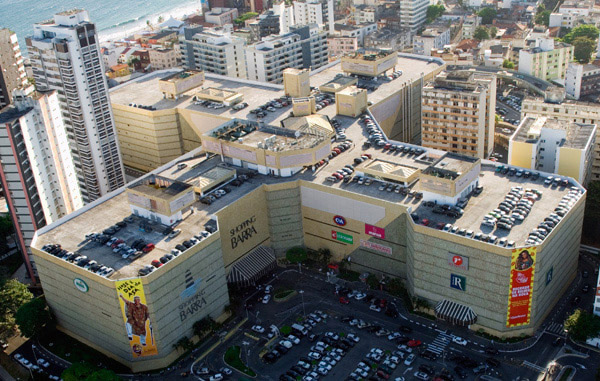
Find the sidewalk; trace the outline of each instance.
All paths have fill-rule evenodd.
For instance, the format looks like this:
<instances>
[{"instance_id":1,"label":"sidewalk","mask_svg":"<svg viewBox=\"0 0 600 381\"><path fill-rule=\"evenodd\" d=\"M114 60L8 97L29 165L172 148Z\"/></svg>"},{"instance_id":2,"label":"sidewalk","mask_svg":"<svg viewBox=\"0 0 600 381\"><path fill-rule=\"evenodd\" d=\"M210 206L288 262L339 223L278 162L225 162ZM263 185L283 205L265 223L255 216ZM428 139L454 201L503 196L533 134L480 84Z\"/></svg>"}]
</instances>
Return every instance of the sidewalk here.
<instances>
[{"instance_id":1,"label":"sidewalk","mask_svg":"<svg viewBox=\"0 0 600 381\"><path fill-rule=\"evenodd\" d=\"M0 380L5 381L15 381L15 380L1 365L0 367Z\"/></svg>"}]
</instances>

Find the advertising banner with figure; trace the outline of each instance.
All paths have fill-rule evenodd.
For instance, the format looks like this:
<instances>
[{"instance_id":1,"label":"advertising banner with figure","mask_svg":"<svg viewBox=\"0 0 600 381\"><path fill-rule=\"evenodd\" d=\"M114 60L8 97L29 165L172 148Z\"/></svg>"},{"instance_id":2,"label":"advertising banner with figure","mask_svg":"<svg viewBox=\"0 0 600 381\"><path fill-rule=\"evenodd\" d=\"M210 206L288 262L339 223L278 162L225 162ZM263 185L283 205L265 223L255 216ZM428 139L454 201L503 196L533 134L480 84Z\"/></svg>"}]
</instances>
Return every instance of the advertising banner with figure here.
<instances>
[{"instance_id":1,"label":"advertising banner with figure","mask_svg":"<svg viewBox=\"0 0 600 381\"><path fill-rule=\"evenodd\" d=\"M537 247L529 247L525 248L513 249L511 260L510 285L506 327L512 327L530 324L532 294L535 269L536 253Z\"/></svg>"},{"instance_id":2,"label":"advertising banner with figure","mask_svg":"<svg viewBox=\"0 0 600 381\"><path fill-rule=\"evenodd\" d=\"M150 321L148 308L146 304L145 296L141 279L137 278L133 279L116 281L116 288L131 348L134 357L142 357L154 355L158 354L156 343L154 338L152 325Z\"/></svg>"}]
</instances>

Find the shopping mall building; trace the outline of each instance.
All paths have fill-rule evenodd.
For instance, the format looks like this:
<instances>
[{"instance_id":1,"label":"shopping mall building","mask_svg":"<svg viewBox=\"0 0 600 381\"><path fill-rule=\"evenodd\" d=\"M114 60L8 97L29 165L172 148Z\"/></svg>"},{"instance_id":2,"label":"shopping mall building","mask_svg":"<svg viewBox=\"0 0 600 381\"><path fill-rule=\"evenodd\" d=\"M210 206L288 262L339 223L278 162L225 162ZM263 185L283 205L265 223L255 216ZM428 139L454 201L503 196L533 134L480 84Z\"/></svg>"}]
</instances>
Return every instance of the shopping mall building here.
<instances>
[{"instance_id":1,"label":"shopping mall building","mask_svg":"<svg viewBox=\"0 0 600 381\"><path fill-rule=\"evenodd\" d=\"M231 119L200 134L202 145L76 212L36 232L32 250L47 301L63 331L139 372L167 366L181 354L173 345L184 336L192 337L192 324L206 316L223 319L231 288L248 286L273 269L289 247L330 248L333 262L347 261L350 270L375 274L379 279L402 278L411 295L425 299L438 318L498 336L515 336L534 333L576 275L586 190L571 178L567 184L545 184L542 176L510 176L497 170L497 163L397 142L407 149L393 151L364 146L365 127L358 118L335 115L352 147L330 159L337 131L329 124L335 107L329 106L317 115L289 118L287 110L278 121L267 124L245 119ZM481 223L511 192L517 200L529 205L530 212L509 230L485 226ZM134 259L125 259L89 233L111 233L125 244L154 244L154 249ZM59 244L64 250L115 270L103 276L62 258L66 255L50 246ZM331 181L331 174L349 165L354 165L353 177L361 176L363 181ZM530 234L546 219L557 220L544 239L529 240ZM144 268L178 248L182 252L148 274ZM225 185L231 191L206 204L207 196L218 194ZM371 157L356 165L355 159L364 153ZM169 227L181 230L170 238ZM119 223L117 232L105 230ZM559 207L559 218L549 216ZM462 208L441 207L462 204Z\"/></svg>"}]
</instances>

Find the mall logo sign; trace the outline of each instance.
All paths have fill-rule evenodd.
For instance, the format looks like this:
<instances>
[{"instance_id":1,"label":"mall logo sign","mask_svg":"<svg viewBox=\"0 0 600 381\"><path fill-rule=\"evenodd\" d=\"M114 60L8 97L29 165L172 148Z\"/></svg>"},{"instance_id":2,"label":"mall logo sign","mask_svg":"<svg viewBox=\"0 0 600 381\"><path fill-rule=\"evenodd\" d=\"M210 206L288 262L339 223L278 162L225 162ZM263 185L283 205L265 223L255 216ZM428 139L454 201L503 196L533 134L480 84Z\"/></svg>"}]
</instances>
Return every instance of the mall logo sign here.
<instances>
[{"instance_id":1,"label":"mall logo sign","mask_svg":"<svg viewBox=\"0 0 600 381\"><path fill-rule=\"evenodd\" d=\"M74 284L76 288L80 291L85 293L89 291L89 287L85 281L79 278L75 278L73 281Z\"/></svg>"},{"instance_id":2,"label":"mall logo sign","mask_svg":"<svg viewBox=\"0 0 600 381\"><path fill-rule=\"evenodd\" d=\"M231 249L234 249L241 243L249 239L254 235L258 233L254 225L256 221L256 217L254 215L234 228L230 230Z\"/></svg>"},{"instance_id":3,"label":"mall logo sign","mask_svg":"<svg viewBox=\"0 0 600 381\"><path fill-rule=\"evenodd\" d=\"M452 267L456 267L464 270L468 270L468 266L469 258L467 257L452 253L448 253L448 264Z\"/></svg>"},{"instance_id":4,"label":"mall logo sign","mask_svg":"<svg viewBox=\"0 0 600 381\"><path fill-rule=\"evenodd\" d=\"M339 226L345 226L347 222L346 223L346 219L343 216L337 215L333 217L333 219L334 223Z\"/></svg>"}]
</instances>

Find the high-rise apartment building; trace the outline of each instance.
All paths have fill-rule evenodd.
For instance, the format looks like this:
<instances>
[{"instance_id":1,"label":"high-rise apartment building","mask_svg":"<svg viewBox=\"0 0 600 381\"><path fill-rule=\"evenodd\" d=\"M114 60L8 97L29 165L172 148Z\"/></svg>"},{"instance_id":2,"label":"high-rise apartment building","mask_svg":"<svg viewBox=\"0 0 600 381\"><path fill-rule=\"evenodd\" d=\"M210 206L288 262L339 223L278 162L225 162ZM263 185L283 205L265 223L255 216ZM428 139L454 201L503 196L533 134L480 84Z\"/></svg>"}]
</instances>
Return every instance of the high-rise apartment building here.
<instances>
[{"instance_id":1,"label":"high-rise apartment building","mask_svg":"<svg viewBox=\"0 0 600 381\"><path fill-rule=\"evenodd\" d=\"M27 82L25 69L23 63L24 61L19 46L16 34L8 29L0 29L0 110L12 102L12 91L17 88L25 86Z\"/></svg>"},{"instance_id":2,"label":"high-rise apartment building","mask_svg":"<svg viewBox=\"0 0 600 381\"><path fill-rule=\"evenodd\" d=\"M83 200L85 203L90 202L124 185L124 174L111 105L108 96L108 88L99 47L95 25L91 23L87 12L83 10L72 10L56 14L52 20L35 24L33 36L26 39L37 90L44 91L57 90L57 92Z\"/></svg>"},{"instance_id":3,"label":"high-rise apartment building","mask_svg":"<svg viewBox=\"0 0 600 381\"><path fill-rule=\"evenodd\" d=\"M182 56L183 64L186 69L200 70L211 73L233 77L246 78L246 71L244 55L244 51L245 41L241 38L232 36L226 33L218 32L214 30L208 30L201 27L194 28L185 28L184 33L179 36Z\"/></svg>"},{"instance_id":4,"label":"high-rise apartment building","mask_svg":"<svg viewBox=\"0 0 600 381\"><path fill-rule=\"evenodd\" d=\"M400 0L400 23L402 28L406 28L410 29L411 33L415 34L421 26L425 23L427 15L427 8L429 5L429 0Z\"/></svg>"},{"instance_id":5,"label":"high-rise apartment building","mask_svg":"<svg viewBox=\"0 0 600 381\"><path fill-rule=\"evenodd\" d=\"M35 94L31 97L21 96L15 97L15 104L5 107L0 114L0 182L4 190L9 211L14 224L18 244L25 258L26 267L32 280L36 280L34 267L29 258L29 246L36 230L80 208L83 203L67 138L67 131L63 122L57 93L53 91L45 94Z\"/></svg>"},{"instance_id":6,"label":"high-rise apartment building","mask_svg":"<svg viewBox=\"0 0 600 381\"><path fill-rule=\"evenodd\" d=\"M299 25L297 26L312 24L317 24L322 28L326 30L330 33L334 33L334 4L333 0L305 0L303 1L294 1L293 5L294 7L294 18L295 20L294 25Z\"/></svg>"},{"instance_id":7,"label":"high-rise apartment building","mask_svg":"<svg viewBox=\"0 0 600 381\"><path fill-rule=\"evenodd\" d=\"M283 83L283 70L287 68L307 68L315 69L326 65L328 61L327 33L322 31L315 23L307 26L292 28L290 33L284 35L267 37L260 42L245 48L247 73L248 79L276 83Z\"/></svg>"},{"instance_id":8,"label":"high-rise apartment building","mask_svg":"<svg viewBox=\"0 0 600 381\"><path fill-rule=\"evenodd\" d=\"M493 150L494 142L496 84L496 76L493 74L468 71L443 72L438 75L433 82L423 87L422 100L422 146L458 153L486 159Z\"/></svg>"}]
</instances>

